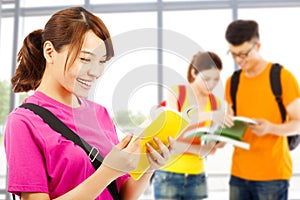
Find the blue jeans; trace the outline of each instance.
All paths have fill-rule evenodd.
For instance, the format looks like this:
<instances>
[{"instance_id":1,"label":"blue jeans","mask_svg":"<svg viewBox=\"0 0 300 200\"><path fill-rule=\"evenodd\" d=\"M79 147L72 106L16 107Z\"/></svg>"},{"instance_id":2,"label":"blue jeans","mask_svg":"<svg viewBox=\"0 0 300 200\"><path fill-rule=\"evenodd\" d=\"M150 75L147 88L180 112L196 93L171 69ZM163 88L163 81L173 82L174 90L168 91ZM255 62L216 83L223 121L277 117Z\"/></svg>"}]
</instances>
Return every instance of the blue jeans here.
<instances>
[{"instance_id":1,"label":"blue jeans","mask_svg":"<svg viewBox=\"0 0 300 200\"><path fill-rule=\"evenodd\" d=\"M287 200L288 198L288 192L289 182L288 180L284 180L262 181L251 181L243 179L233 176L232 177L231 175L229 184L230 186L230 200Z\"/></svg>"},{"instance_id":2,"label":"blue jeans","mask_svg":"<svg viewBox=\"0 0 300 200\"><path fill-rule=\"evenodd\" d=\"M198 200L202 199L207 198L207 186L206 177L204 173L203 174L195 175L175 173L163 171L156 171L153 178L154 192L154 196L156 200L160 199L169 200Z\"/></svg>"}]
</instances>

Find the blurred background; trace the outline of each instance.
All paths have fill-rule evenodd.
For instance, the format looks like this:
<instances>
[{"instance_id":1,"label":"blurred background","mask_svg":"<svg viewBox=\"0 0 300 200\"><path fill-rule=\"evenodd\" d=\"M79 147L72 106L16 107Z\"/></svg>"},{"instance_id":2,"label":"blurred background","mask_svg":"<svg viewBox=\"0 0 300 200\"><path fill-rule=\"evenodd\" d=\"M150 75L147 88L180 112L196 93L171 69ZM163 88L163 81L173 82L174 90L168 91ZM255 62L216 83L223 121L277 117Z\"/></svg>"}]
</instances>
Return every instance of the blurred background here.
<instances>
[{"instance_id":1,"label":"blurred background","mask_svg":"<svg viewBox=\"0 0 300 200\"><path fill-rule=\"evenodd\" d=\"M75 0L69 1L53 0L49 1L41 0L0 0L0 7L0 157L0 199L8 200L11 196L6 193L6 173L7 169L3 144L3 136L7 114L18 105L28 95L27 93L15 94L11 93L10 79L15 70L17 53L21 46L25 36L35 29L42 29L51 15L60 9L72 6L82 6L94 13L102 19L110 31L113 41L131 43L130 38L135 35L137 40L153 41L154 47L130 48L109 62L105 73L90 98L106 107L113 118L118 111L114 110L113 98L118 87L127 74L140 75L136 70L146 65L157 75L155 84L147 84L135 89L126 101L131 122L134 126L143 121L152 107L165 98L163 85L166 71L170 70L185 80L188 64L194 52L181 54L179 50L182 45L188 45L187 41L193 45L192 50L197 46L201 50L214 51L220 56L223 62L222 79L215 92L218 97L223 99L224 84L227 78L237 67L233 62L231 56L227 54L228 47L224 36L227 25L234 19L252 19L257 21L260 27L261 53L266 60L280 63L293 73L299 81L299 76L300 19L300 0L192 0L188 1L172 0ZM209 194L209 199L214 200L228 199L228 184L233 146L227 145L224 149L206 159L206 170L208 178ZM300 147L291 152L294 164L294 173L290 183L290 200L300 199ZM152 198L151 184L141 199L147 200ZM124 131L121 124L116 124L121 138ZM168 36L174 39L170 48L164 49L169 40ZM146 34L139 34L141 30L146 30ZM146 78L147 74L141 76ZM118 116L122 116L119 112Z\"/></svg>"}]
</instances>

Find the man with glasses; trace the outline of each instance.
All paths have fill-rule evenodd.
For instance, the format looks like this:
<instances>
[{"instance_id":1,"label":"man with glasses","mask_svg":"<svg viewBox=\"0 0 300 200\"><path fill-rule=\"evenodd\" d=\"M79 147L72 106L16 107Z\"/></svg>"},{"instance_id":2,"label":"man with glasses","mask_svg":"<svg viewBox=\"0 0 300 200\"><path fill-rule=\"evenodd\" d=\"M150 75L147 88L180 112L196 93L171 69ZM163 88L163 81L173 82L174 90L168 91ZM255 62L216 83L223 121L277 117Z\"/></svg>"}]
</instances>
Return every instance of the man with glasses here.
<instances>
[{"instance_id":1,"label":"man with glasses","mask_svg":"<svg viewBox=\"0 0 300 200\"><path fill-rule=\"evenodd\" d=\"M269 199L276 200L288 200L288 194L289 180L292 175L292 162L287 141L287 135L292 135L300 131L300 93L298 84L296 79L286 68L282 68L280 76L282 91L282 99L288 116L288 120L282 124L281 114L276 101L272 92L270 81L270 71L272 67L272 63L264 59L260 53L261 44L259 38L258 23L252 20L236 20L228 25L225 36L229 46L229 52L234 60L241 69L235 100L235 110L232 106L234 101L231 98L231 82L232 76L227 80L226 85L225 97L228 104L228 109L229 119L234 113L234 109L236 115L250 117L257 121L257 125L250 125L245 134L243 140L250 144L250 150L246 150L236 147L233 153L231 170L230 185L230 200L265 200Z\"/></svg>"}]
</instances>

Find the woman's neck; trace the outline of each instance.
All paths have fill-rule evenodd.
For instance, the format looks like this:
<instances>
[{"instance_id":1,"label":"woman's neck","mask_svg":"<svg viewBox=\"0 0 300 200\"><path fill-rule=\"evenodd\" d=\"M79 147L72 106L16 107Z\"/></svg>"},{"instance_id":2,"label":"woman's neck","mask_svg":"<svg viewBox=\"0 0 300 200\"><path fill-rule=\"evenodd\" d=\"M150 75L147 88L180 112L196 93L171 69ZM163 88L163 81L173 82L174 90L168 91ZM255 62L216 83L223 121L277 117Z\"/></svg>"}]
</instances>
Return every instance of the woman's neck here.
<instances>
[{"instance_id":1,"label":"woman's neck","mask_svg":"<svg viewBox=\"0 0 300 200\"><path fill-rule=\"evenodd\" d=\"M59 102L68 106L73 107L75 108L80 106L80 100L73 94L69 92L62 88L58 89L59 88L53 88L53 84L52 87L48 84L44 84L43 80L37 89L37 91L39 91L50 97L50 98L54 99Z\"/></svg>"},{"instance_id":2,"label":"woman's neck","mask_svg":"<svg viewBox=\"0 0 300 200\"><path fill-rule=\"evenodd\" d=\"M78 98L73 93L69 91L61 85L53 75L52 74L54 73L49 72L50 67L46 67L45 71L41 80L41 82L37 90L43 93L61 103L71 107L75 108L80 106L80 102Z\"/></svg>"},{"instance_id":3,"label":"woman's neck","mask_svg":"<svg viewBox=\"0 0 300 200\"><path fill-rule=\"evenodd\" d=\"M209 94L206 92L201 91L198 86L194 84L190 84L191 88L193 91L194 97L197 102L198 107L202 109L206 106L208 100Z\"/></svg>"}]
</instances>

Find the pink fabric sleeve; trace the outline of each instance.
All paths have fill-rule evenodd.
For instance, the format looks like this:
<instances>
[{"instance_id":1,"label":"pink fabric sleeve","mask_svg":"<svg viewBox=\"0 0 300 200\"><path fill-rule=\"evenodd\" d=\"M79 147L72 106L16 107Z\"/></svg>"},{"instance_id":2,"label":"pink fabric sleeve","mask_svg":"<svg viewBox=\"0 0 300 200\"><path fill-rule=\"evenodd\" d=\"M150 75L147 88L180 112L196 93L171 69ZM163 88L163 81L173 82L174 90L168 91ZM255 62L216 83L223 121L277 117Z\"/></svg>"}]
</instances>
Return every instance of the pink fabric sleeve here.
<instances>
[{"instance_id":1,"label":"pink fabric sleeve","mask_svg":"<svg viewBox=\"0 0 300 200\"><path fill-rule=\"evenodd\" d=\"M30 192L34 191L48 193L48 183L44 161L42 153L33 135L31 132L39 130L30 130L29 128L18 115L10 115L7 120L7 126L5 134L5 146L10 147L6 149L7 160L9 168L8 179L8 191L14 193L20 191L26 192L26 191Z\"/></svg>"}]
</instances>

